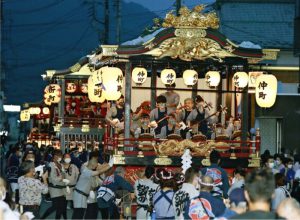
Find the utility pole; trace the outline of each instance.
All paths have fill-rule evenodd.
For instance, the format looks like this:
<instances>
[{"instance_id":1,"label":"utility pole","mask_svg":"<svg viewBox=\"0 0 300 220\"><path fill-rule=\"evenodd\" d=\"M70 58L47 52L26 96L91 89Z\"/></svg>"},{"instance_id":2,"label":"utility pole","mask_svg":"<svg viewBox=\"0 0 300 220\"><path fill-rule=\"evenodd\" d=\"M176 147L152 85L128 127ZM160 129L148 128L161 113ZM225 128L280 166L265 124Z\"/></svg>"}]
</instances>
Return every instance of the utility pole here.
<instances>
[{"instance_id":1,"label":"utility pole","mask_svg":"<svg viewBox=\"0 0 300 220\"><path fill-rule=\"evenodd\" d=\"M120 0L116 0L116 19L117 23L116 34L116 38L117 44L120 44L121 42L121 2Z\"/></svg>"},{"instance_id":2,"label":"utility pole","mask_svg":"<svg viewBox=\"0 0 300 220\"><path fill-rule=\"evenodd\" d=\"M105 15L104 20L104 37L103 44L108 44L109 36L109 0L104 0L104 17Z\"/></svg>"},{"instance_id":3,"label":"utility pole","mask_svg":"<svg viewBox=\"0 0 300 220\"><path fill-rule=\"evenodd\" d=\"M176 9L177 17L179 15L179 11L181 7L181 0L176 0Z\"/></svg>"}]
</instances>

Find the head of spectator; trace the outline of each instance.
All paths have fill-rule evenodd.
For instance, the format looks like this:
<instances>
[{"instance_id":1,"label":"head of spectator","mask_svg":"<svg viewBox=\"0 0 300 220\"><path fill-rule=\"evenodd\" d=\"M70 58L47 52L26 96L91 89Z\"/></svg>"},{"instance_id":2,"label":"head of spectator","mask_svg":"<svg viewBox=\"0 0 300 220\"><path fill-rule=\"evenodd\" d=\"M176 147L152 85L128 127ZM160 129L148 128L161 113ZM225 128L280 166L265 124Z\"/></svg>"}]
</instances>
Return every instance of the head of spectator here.
<instances>
[{"instance_id":1,"label":"head of spectator","mask_svg":"<svg viewBox=\"0 0 300 220\"><path fill-rule=\"evenodd\" d=\"M176 184L173 173L170 171L163 169L160 174L160 186L162 190L164 190L169 189L174 190L176 186Z\"/></svg>"},{"instance_id":2,"label":"head of spectator","mask_svg":"<svg viewBox=\"0 0 300 220\"><path fill-rule=\"evenodd\" d=\"M231 193L230 192L229 197L230 209L232 210L238 214L242 214L242 213L246 212L247 208L247 202L245 196L244 189L240 188L234 188Z\"/></svg>"},{"instance_id":3,"label":"head of spectator","mask_svg":"<svg viewBox=\"0 0 300 220\"><path fill-rule=\"evenodd\" d=\"M210 193L213 189L214 185L214 181L212 177L207 175L203 175L205 176L202 176L199 180L201 191Z\"/></svg>"},{"instance_id":4,"label":"head of spectator","mask_svg":"<svg viewBox=\"0 0 300 220\"><path fill-rule=\"evenodd\" d=\"M252 211L259 210L269 212L270 210L270 204L275 188L275 183L274 179L273 174L270 170L271 169L258 169L254 170L246 176L245 181L245 196L249 206L249 210Z\"/></svg>"},{"instance_id":5,"label":"head of spectator","mask_svg":"<svg viewBox=\"0 0 300 220\"><path fill-rule=\"evenodd\" d=\"M90 152L89 156L89 160L95 159L94 160L98 161L99 153L99 151L94 151Z\"/></svg>"},{"instance_id":6,"label":"head of spectator","mask_svg":"<svg viewBox=\"0 0 300 220\"><path fill-rule=\"evenodd\" d=\"M28 160L33 162L34 164L35 160L35 155L33 151L29 150L25 152L23 158L22 162L23 161L28 161Z\"/></svg>"},{"instance_id":7,"label":"head of spectator","mask_svg":"<svg viewBox=\"0 0 300 220\"><path fill-rule=\"evenodd\" d=\"M145 172L145 176L147 179L151 179L155 173L155 169L154 166L146 166L145 170L144 174Z\"/></svg>"},{"instance_id":8,"label":"head of spectator","mask_svg":"<svg viewBox=\"0 0 300 220\"><path fill-rule=\"evenodd\" d=\"M285 175L281 173L276 173L275 176L275 181L276 187L284 186L285 184Z\"/></svg>"},{"instance_id":9,"label":"head of spectator","mask_svg":"<svg viewBox=\"0 0 300 220\"><path fill-rule=\"evenodd\" d=\"M187 183L194 185L196 187L198 187L199 183L199 181L200 175L198 170L192 167L191 167L187 169L185 173L184 180L185 178L184 182Z\"/></svg>"},{"instance_id":10,"label":"head of spectator","mask_svg":"<svg viewBox=\"0 0 300 220\"><path fill-rule=\"evenodd\" d=\"M53 152L53 162L58 163L60 163L62 160L62 151L58 149L55 149Z\"/></svg>"},{"instance_id":11,"label":"head of spectator","mask_svg":"<svg viewBox=\"0 0 300 220\"><path fill-rule=\"evenodd\" d=\"M279 205L277 209L277 214L281 217L285 218L287 220L293 220L300 219L300 204L293 198L288 198L284 200L279 204Z\"/></svg>"},{"instance_id":12,"label":"head of spectator","mask_svg":"<svg viewBox=\"0 0 300 220\"><path fill-rule=\"evenodd\" d=\"M220 153L218 151L214 150L210 153L210 160L211 164L220 164L221 158Z\"/></svg>"},{"instance_id":13,"label":"head of spectator","mask_svg":"<svg viewBox=\"0 0 300 220\"><path fill-rule=\"evenodd\" d=\"M274 160L272 156L269 156L267 159L266 157L264 161L262 161L264 165L263 166L263 167L273 169L275 165Z\"/></svg>"},{"instance_id":14,"label":"head of spectator","mask_svg":"<svg viewBox=\"0 0 300 220\"><path fill-rule=\"evenodd\" d=\"M284 166L288 169L292 169L293 167L293 160L290 158L284 158L283 162Z\"/></svg>"},{"instance_id":15,"label":"head of spectator","mask_svg":"<svg viewBox=\"0 0 300 220\"><path fill-rule=\"evenodd\" d=\"M23 162L22 163L20 167L20 169L24 176L32 178L36 177L35 176L35 166L33 162L28 160L27 160Z\"/></svg>"},{"instance_id":16,"label":"head of spectator","mask_svg":"<svg viewBox=\"0 0 300 220\"><path fill-rule=\"evenodd\" d=\"M283 161L283 157L279 154L275 154L274 157L275 162L275 166L279 167L281 165Z\"/></svg>"},{"instance_id":17,"label":"head of spectator","mask_svg":"<svg viewBox=\"0 0 300 220\"><path fill-rule=\"evenodd\" d=\"M245 169L244 169L241 167L237 167L234 171L234 177L235 181L237 181L244 180L246 175L246 173Z\"/></svg>"},{"instance_id":18,"label":"head of spectator","mask_svg":"<svg viewBox=\"0 0 300 220\"><path fill-rule=\"evenodd\" d=\"M161 176L161 172L165 169L161 168L157 168L159 169L156 169L155 173L153 177L155 177L153 179L154 183L159 184L160 182Z\"/></svg>"},{"instance_id":19,"label":"head of spectator","mask_svg":"<svg viewBox=\"0 0 300 220\"><path fill-rule=\"evenodd\" d=\"M69 153L65 153L63 156L63 160L64 164L70 164L71 162L71 157Z\"/></svg>"},{"instance_id":20,"label":"head of spectator","mask_svg":"<svg viewBox=\"0 0 300 220\"><path fill-rule=\"evenodd\" d=\"M96 171L95 170L97 169L98 165L98 161L94 159L90 160L89 159L87 166L88 169Z\"/></svg>"},{"instance_id":21,"label":"head of spectator","mask_svg":"<svg viewBox=\"0 0 300 220\"><path fill-rule=\"evenodd\" d=\"M125 174L125 169L123 167L119 166L117 167L116 168L114 172L115 174L120 176L124 178Z\"/></svg>"}]
</instances>

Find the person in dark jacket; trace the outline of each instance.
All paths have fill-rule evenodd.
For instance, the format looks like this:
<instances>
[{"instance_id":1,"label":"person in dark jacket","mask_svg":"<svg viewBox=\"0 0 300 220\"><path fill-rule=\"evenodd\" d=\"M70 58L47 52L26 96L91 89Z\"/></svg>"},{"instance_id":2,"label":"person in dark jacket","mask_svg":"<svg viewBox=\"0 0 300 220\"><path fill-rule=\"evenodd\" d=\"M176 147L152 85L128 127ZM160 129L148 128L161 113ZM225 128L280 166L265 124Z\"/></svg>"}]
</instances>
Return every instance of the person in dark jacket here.
<instances>
[{"instance_id":1,"label":"person in dark jacket","mask_svg":"<svg viewBox=\"0 0 300 220\"><path fill-rule=\"evenodd\" d=\"M201 170L202 175L206 175L211 176L214 182L214 187L212 192L213 196L215 196L221 198L228 199L228 195L229 185L228 176L225 170L220 167L219 165L221 161L221 157L218 151L213 150L210 154L210 161L211 165L208 167Z\"/></svg>"},{"instance_id":2,"label":"person in dark jacket","mask_svg":"<svg viewBox=\"0 0 300 220\"><path fill-rule=\"evenodd\" d=\"M134 198L134 189L132 185L127 181L123 178L124 172L121 171L123 170L117 170L117 172L113 172L112 168L106 173L106 177L107 176L103 182L102 186L99 188L97 198L98 206L100 210L102 217L102 219L120 219L120 214L118 210L118 208L115 203L116 196L116 191L121 189L129 191L131 194L131 198Z\"/></svg>"}]
</instances>

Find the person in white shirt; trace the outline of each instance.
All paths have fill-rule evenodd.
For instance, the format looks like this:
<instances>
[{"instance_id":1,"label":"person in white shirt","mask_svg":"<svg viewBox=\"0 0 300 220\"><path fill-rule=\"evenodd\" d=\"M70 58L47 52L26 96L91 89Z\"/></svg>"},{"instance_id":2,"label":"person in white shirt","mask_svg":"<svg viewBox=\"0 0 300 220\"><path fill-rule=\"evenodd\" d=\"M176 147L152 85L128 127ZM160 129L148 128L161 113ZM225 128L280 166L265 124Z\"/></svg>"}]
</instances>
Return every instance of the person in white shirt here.
<instances>
[{"instance_id":1,"label":"person in white shirt","mask_svg":"<svg viewBox=\"0 0 300 220\"><path fill-rule=\"evenodd\" d=\"M239 167L235 169L234 173L234 177L232 181L232 184L228 191L228 196L232 191L233 189L238 188L244 188L245 181L245 177L246 173L244 169L241 167Z\"/></svg>"},{"instance_id":2,"label":"person in white shirt","mask_svg":"<svg viewBox=\"0 0 300 220\"><path fill-rule=\"evenodd\" d=\"M196 188L199 188L199 172L193 168L190 168L186 170L185 175L185 181L182 186L180 190L179 190L174 194L173 201L173 206L175 210L175 219L176 219L184 220L184 208L187 202L199 195L199 190Z\"/></svg>"},{"instance_id":3,"label":"person in white shirt","mask_svg":"<svg viewBox=\"0 0 300 220\"><path fill-rule=\"evenodd\" d=\"M274 196L272 200L272 210L276 210L281 202L285 199L290 197L290 193L288 191L285 187L285 178L284 174L280 173L276 173L275 176L276 188L274 192Z\"/></svg>"},{"instance_id":4,"label":"person in white shirt","mask_svg":"<svg viewBox=\"0 0 300 220\"><path fill-rule=\"evenodd\" d=\"M159 185L154 183L152 179L153 173L154 175L155 170L153 166L148 166L144 169L146 170L141 174L141 178L136 181L134 185L134 192L136 197L137 205L137 211L136 218L139 219L146 219L150 216L152 199L159 186Z\"/></svg>"}]
</instances>

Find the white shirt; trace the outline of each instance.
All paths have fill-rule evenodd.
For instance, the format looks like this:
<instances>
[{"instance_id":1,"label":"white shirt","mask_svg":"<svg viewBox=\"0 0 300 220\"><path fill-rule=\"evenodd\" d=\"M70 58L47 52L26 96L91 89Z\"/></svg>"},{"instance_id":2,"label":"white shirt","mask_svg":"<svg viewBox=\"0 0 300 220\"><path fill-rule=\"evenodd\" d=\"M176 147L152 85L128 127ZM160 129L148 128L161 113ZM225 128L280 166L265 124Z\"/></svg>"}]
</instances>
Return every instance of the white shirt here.
<instances>
[{"instance_id":1,"label":"white shirt","mask_svg":"<svg viewBox=\"0 0 300 220\"><path fill-rule=\"evenodd\" d=\"M149 205L152 200L153 196L156 192L158 187L159 186L152 181L153 180L147 179L139 179L135 182L134 186L134 190L136 197L137 203L141 205Z\"/></svg>"},{"instance_id":2,"label":"white shirt","mask_svg":"<svg viewBox=\"0 0 300 220\"><path fill-rule=\"evenodd\" d=\"M276 210L280 203L285 199L289 197L290 197L290 196L289 192L285 189L285 186L280 186L282 187L277 187L275 190L275 195L273 199L272 200L272 210Z\"/></svg>"}]
</instances>

